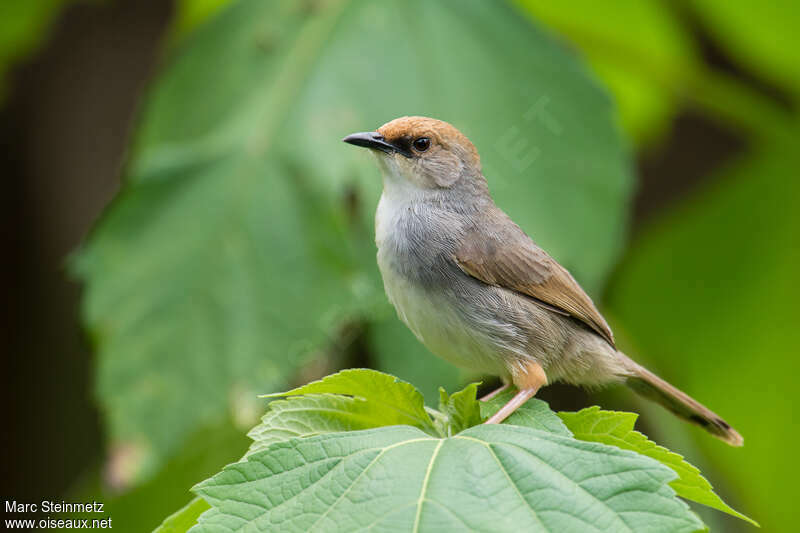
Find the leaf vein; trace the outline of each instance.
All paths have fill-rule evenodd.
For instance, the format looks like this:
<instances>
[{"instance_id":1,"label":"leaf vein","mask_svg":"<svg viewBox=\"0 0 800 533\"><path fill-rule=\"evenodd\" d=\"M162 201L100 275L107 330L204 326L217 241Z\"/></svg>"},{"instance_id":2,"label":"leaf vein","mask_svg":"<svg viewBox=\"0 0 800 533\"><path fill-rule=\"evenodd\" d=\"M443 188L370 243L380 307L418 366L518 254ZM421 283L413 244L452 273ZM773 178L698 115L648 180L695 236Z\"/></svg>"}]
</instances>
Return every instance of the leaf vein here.
<instances>
[{"instance_id":1,"label":"leaf vein","mask_svg":"<svg viewBox=\"0 0 800 533\"><path fill-rule=\"evenodd\" d=\"M418 500L417 509L413 531L415 533L418 531L421 517L421 513L429 480L435 460L445 440L441 438L433 452L424 477L420 496Z\"/></svg>"}]
</instances>

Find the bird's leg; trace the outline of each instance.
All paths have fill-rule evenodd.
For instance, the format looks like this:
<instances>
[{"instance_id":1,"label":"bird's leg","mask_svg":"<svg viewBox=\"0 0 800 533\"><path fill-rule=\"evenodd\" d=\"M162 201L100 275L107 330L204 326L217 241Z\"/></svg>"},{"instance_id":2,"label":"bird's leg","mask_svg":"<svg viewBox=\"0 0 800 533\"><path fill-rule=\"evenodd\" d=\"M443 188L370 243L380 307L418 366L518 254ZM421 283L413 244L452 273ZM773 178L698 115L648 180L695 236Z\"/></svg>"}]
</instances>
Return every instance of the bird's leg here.
<instances>
[{"instance_id":1,"label":"bird's leg","mask_svg":"<svg viewBox=\"0 0 800 533\"><path fill-rule=\"evenodd\" d=\"M495 397L510 387L510 383L504 383L503 385L480 398L480 401L488 401Z\"/></svg>"},{"instance_id":2,"label":"bird's leg","mask_svg":"<svg viewBox=\"0 0 800 533\"><path fill-rule=\"evenodd\" d=\"M539 363L531 362L527 365L525 374L515 376L514 382L520 391L484 423L489 424L499 424L507 418L517 409L534 396L542 386L547 384L547 377Z\"/></svg>"},{"instance_id":3,"label":"bird's leg","mask_svg":"<svg viewBox=\"0 0 800 533\"><path fill-rule=\"evenodd\" d=\"M526 402L536 394L537 390L530 388L521 390L499 410L486 421L485 424L498 424L505 420L509 416L518 408Z\"/></svg>"}]
</instances>

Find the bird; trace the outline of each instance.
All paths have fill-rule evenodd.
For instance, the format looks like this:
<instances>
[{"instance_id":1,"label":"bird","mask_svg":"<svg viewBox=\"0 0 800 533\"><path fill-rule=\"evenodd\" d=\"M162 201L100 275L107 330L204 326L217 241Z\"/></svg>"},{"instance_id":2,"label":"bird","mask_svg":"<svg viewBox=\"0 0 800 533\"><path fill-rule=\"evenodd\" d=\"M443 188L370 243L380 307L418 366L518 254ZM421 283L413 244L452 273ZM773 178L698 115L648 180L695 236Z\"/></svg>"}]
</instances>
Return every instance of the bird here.
<instances>
[{"instance_id":1,"label":"bird","mask_svg":"<svg viewBox=\"0 0 800 533\"><path fill-rule=\"evenodd\" d=\"M447 122L422 116L405 116L393 120L374 130L347 135L342 141L369 150L376 155L384 185L375 216L377 261L387 296L400 319L431 352L457 366L501 378L503 385L482 399L486 401L513 385L518 392L484 423L500 424L544 386L558 381L592 389L621 382L643 397L654 400L679 417L701 427L732 446L742 446L743 438L721 417L624 354L617 347L611 328L575 278L531 239L492 199L476 148L465 135Z\"/></svg>"}]
</instances>

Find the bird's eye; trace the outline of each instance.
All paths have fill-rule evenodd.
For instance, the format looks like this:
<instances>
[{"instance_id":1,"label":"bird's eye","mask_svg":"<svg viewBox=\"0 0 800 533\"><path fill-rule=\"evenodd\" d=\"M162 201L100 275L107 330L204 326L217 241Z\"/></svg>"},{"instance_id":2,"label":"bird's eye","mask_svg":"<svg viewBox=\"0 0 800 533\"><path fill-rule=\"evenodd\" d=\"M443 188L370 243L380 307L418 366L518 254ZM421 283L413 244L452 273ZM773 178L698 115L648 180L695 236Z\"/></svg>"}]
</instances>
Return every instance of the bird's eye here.
<instances>
[{"instance_id":1,"label":"bird's eye","mask_svg":"<svg viewBox=\"0 0 800 533\"><path fill-rule=\"evenodd\" d=\"M426 137L421 137L413 140L413 145L416 150L420 152L425 152L430 146L430 139Z\"/></svg>"}]
</instances>

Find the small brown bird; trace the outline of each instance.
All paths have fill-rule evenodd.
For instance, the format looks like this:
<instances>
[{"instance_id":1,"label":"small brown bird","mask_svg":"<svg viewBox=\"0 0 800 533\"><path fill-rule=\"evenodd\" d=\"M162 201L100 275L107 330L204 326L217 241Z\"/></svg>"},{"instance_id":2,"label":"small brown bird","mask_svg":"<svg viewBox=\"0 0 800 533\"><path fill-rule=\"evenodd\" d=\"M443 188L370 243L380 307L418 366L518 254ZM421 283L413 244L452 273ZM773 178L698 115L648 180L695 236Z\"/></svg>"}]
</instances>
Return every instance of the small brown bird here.
<instances>
[{"instance_id":1,"label":"small brown bird","mask_svg":"<svg viewBox=\"0 0 800 533\"><path fill-rule=\"evenodd\" d=\"M700 426L731 445L740 446L744 439L716 414L618 351L610 328L589 297L569 273L530 239L492 200L475 146L449 123L425 117L401 117L373 131L345 136L344 142L372 149L382 169L384 189L376 213L377 258L387 295L401 319L430 351L457 365L502 377L505 385L488 396L493 396L513 383L520 391L486 423L500 423L544 386L556 381L591 387L623 382L640 394L659 403L677 415Z\"/></svg>"}]
</instances>

